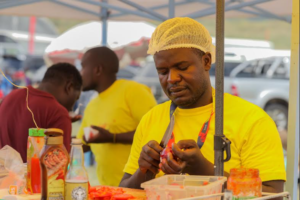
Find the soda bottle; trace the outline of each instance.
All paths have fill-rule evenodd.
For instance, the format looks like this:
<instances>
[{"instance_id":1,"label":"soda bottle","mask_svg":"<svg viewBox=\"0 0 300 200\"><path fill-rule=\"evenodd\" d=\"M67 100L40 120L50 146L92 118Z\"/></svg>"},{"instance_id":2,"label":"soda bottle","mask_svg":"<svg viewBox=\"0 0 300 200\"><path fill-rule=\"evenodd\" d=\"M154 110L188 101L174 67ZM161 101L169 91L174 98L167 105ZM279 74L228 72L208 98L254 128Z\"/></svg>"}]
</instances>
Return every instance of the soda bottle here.
<instances>
[{"instance_id":1,"label":"soda bottle","mask_svg":"<svg viewBox=\"0 0 300 200\"><path fill-rule=\"evenodd\" d=\"M65 183L65 199L63 200L88 200L88 177L87 172L84 166L84 157L82 145L82 140L73 138L72 141L71 145L72 145L71 149L70 158L69 168L67 172Z\"/></svg>"},{"instance_id":2,"label":"soda bottle","mask_svg":"<svg viewBox=\"0 0 300 200\"><path fill-rule=\"evenodd\" d=\"M42 150L45 142L44 138L45 136L44 131L46 130L42 129L30 128L29 130L29 134L27 146L27 190L31 193L41 193L41 176L40 161L39 157Z\"/></svg>"}]
</instances>

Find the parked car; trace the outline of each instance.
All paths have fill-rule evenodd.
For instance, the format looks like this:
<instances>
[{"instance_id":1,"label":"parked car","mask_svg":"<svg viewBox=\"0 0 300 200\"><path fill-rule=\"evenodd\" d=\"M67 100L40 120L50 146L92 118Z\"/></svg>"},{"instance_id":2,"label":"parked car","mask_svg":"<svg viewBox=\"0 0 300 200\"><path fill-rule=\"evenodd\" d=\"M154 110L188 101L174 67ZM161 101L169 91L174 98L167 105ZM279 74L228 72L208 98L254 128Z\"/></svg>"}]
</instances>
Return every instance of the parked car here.
<instances>
[{"instance_id":1,"label":"parked car","mask_svg":"<svg viewBox=\"0 0 300 200\"><path fill-rule=\"evenodd\" d=\"M245 62L236 67L230 74L231 93L257 105L265 110L272 118L275 122L279 130L286 129L288 121L288 110L289 90L289 86L290 58L286 56L275 56L277 57L272 57L250 61Z\"/></svg>"},{"instance_id":2,"label":"parked car","mask_svg":"<svg viewBox=\"0 0 300 200\"><path fill-rule=\"evenodd\" d=\"M130 65L123 68L120 68L117 74L117 78L120 79L128 79L130 80L134 78L138 73L141 69L140 67L130 66Z\"/></svg>"},{"instance_id":3,"label":"parked car","mask_svg":"<svg viewBox=\"0 0 300 200\"><path fill-rule=\"evenodd\" d=\"M157 71L155 65L156 64L152 61L148 61L142 68L139 72L133 79L135 81L143 84L148 86L151 90L156 99L157 102L160 103L164 102L164 101L168 100L167 96L165 94L160 84Z\"/></svg>"}]
</instances>

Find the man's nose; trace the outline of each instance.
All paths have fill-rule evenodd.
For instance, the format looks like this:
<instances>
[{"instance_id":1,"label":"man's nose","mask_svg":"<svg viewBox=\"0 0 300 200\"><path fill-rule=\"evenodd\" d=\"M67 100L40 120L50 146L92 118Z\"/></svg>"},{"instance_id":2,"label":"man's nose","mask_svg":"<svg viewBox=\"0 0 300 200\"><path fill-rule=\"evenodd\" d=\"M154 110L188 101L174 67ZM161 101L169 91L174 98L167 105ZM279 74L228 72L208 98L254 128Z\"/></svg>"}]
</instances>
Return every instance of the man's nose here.
<instances>
[{"instance_id":1,"label":"man's nose","mask_svg":"<svg viewBox=\"0 0 300 200\"><path fill-rule=\"evenodd\" d=\"M179 73L176 71L178 70L172 69L169 71L168 78L168 83L173 84L178 83L176 82L180 82L181 78Z\"/></svg>"}]
</instances>

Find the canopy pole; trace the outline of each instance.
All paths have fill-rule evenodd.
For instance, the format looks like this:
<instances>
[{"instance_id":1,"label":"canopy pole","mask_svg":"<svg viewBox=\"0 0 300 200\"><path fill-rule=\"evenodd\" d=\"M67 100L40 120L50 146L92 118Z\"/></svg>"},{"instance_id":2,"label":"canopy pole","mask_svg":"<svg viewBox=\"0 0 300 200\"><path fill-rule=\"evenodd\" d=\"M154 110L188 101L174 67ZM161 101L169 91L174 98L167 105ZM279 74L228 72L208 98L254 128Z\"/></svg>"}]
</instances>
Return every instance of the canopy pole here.
<instances>
[{"instance_id":1,"label":"canopy pole","mask_svg":"<svg viewBox=\"0 0 300 200\"><path fill-rule=\"evenodd\" d=\"M36 21L36 17L32 16L31 18L30 16L29 25L29 43L28 48L29 54L32 54L30 55L34 54L35 37Z\"/></svg>"},{"instance_id":2,"label":"canopy pole","mask_svg":"<svg viewBox=\"0 0 300 200\"><path fill-rule=\"evenodd\" d=\"M102 6L101 8L101 12L102 28L102 46L107 46L107 31L108 33L107 24L108 14L108 10L107 8ZM103 3L107 3L107 0L102 0Z\"/></svg>"},{"instance_id":3,"label":"canopy pole","mask_svg":"<svg viewBox=\"0 0 300 200\"><path fill-rule=\"evenodd\" d=\"M223 164L224 156L222 148L223 141L219 138L224 137L223 132L223 107L224 85L224 30L225 0L217 0L216 3L216 60L215 85L216 89L215 94L215 128L214 149L215 151L214 156L214 160L215 176L223 176L224 170L224 162Z\"/></svg>"},{"instance_id":4,"label":"canopy pole","mask_svg":"<svg viewBox=\"0 0 300 200\"><path fill-rule=\"evenodd\" d=\"M169 6L168 4L169 8L169 19L176 17L175 16L175 0L169 0Z\"/></svg>"},{"instance_id":5,"label":"canopy pole","mask_svg":"<svg viewBox=\"0 0 300 200\"><path fill-rule=\"evenodd\" d=\"M297 199L297 192L298 178L297 174L298 170L299 148L299 87L300 89L299 82L300 77L299 72L299 0L293 0L292 13L291 43L290 79L289 94L289 100L288 133L287 156L287 178L286 189L290 194L292 199Z\"/></svg>"}]
</instances>

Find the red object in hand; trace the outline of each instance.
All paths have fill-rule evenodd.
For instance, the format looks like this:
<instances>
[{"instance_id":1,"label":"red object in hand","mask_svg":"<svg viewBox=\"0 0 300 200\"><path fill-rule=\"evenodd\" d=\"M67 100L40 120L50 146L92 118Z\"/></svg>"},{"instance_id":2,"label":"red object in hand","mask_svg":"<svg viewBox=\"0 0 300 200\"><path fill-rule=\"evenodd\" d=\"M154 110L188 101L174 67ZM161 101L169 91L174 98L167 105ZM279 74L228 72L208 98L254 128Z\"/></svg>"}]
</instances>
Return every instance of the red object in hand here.
<instances>
[{"instance_id":1,"label":"red object in hand","mask_svg":"<svg viewBox=\"0 0 300 200\"><path fill-rule=\"evenodd\" d=\"M35 193L41 193L41 171L40 167L39 158L36 156L35 156L31 158L31 180L32 192Z\"/></svg>"},{"instance_id":2,"label":"red object in hand","mask_svg":"<svg viewBox=\"0 0 300 200\"><path fill-rule=\"evenodd\" d=\"M177 157L174 155L171 147L167 147L161 152L160 157L161 159L160 159L162 162L162 159L166 159L168 158L168 153L171 153L173 156L174 160L177 160Z\"/></svg>"}]
</instances>

